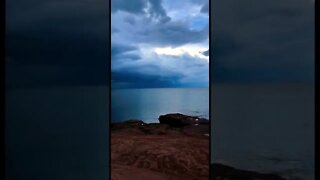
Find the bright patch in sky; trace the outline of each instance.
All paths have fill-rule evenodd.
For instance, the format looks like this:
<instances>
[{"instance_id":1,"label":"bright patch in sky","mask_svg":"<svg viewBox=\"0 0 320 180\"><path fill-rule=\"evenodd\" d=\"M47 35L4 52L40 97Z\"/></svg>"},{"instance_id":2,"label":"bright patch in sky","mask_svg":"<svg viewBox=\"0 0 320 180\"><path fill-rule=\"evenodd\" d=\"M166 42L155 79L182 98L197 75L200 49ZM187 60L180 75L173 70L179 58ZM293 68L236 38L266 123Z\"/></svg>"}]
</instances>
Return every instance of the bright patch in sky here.
<instances>
[{"instance_id":1,"label":"bright patch in sky","mask_svg":"<svg viewBox=\"0 0 320 180\"><path fill-rule=\"evenodd\" d=\"M159 55L168 55L177 56L181 56L185 54L187 54L191 56L197 58L201 58L197 60L205 60L209 61L209 57L202 54L203 52L207 50L207 48L194 46L179 46L181 47L174 48L170 47L160 48L155 48L154 51Z\"/></svg>"}]
</instances>

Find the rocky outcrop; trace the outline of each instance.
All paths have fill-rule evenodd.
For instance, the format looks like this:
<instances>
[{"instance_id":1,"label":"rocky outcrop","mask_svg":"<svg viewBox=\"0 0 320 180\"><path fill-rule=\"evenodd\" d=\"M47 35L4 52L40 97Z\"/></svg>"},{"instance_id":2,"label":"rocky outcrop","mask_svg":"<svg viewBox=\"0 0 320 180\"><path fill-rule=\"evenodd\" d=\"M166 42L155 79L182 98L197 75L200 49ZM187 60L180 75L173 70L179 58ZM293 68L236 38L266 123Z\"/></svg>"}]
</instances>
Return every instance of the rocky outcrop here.
<instances>
[{"instance_id":1,"label":"rocky outcrop","mask_svg":"<svg viewBox=\"0 0 320 180\"><path fill-rule=\"evenodd\" d=\"M194 116L189 116L178 113L173 113L175 114L171 114L161 115L159 118L159 122L162 124L166 124L172 127L182 127L186 126L191 125L209 124L209 120L202 118L201 118Z\"/></svg>"}]
</instances>

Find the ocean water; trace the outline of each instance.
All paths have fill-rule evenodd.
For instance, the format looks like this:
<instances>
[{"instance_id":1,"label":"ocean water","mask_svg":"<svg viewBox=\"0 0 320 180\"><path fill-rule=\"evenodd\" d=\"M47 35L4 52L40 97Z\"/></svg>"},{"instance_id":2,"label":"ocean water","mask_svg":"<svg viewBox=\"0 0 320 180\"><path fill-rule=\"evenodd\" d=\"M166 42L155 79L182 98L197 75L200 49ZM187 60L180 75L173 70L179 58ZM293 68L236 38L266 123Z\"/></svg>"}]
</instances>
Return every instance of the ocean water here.
<instances>
[{"instance_id":1,"label":"ocean water","mask_svg":"<svg viewBox=\"0 0 320 180\"><path fill-rule=\"evenodd\" d=\"M202 117L209 119L209 88L153 88L151 89L113 89L111 93L112 121L114 122L127 120L132 119L137 119L142 120L148 123L158 123L158 117L165 114L172 113L180 113L188 115L192 115Z\"/></svg>"},{"instance_id":2,"label":"ocean water","mask_svg":"<svg viewBox=\"0 0 320 180\"><path fill-rule=\"evenodd\" d=\"M243 85L219 84L212 86L211 116L212 130L211 146L212 148L212 162L218 162L230 165L238 168L275 173L294 179L314 180L314 117L314 86L311 84L267 84L263 85L255 84Z\"/></svg>"}]
</instances>

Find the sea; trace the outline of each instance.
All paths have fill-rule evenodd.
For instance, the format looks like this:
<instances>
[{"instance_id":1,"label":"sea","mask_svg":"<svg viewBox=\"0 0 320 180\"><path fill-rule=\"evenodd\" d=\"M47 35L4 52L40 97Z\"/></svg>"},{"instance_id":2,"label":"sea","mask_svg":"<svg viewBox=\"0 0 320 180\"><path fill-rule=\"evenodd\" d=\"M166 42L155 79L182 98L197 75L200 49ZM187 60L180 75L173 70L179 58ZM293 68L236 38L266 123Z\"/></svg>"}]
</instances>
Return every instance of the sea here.
<instances>
[{"instance_id":1,"label":"sea","mask_svg":"<svg viewBox=\"0 0 320 180\"><path fill-rule=\"evenodd\" d=\"M76 86L69 87L26 88L8 89L5 96L6 100L5 116L6 164L7 179L108 179L108 166L109 148L109 86ZM314 86L307 84L216 84L211 87L211 114L210 121L212 126L211 139L211 162L229 165L237 168L279 174L293 179L314 180ZM159 115L176 112L209 118L209 98L208 89L125 89L111 90L111 116L113 121L121 121L131 119L140 119L149 123L157 122Z\"/></svg>"},{"instance_id":2,"label":"sea","mask_svg":"<svg viewBox=\"0 0 320 180\"><path fill-rule=\"evenodd\" d=\"M158 119L160 115L164 115L170 113L183 113L181 114L196 116L209 119L209 88L151 88L149 89L113 89L111 93L111 111L112 121L115 122L123 121L133 119L142 120L147 123L159 123Z\"/></svg>"}]
</instances>

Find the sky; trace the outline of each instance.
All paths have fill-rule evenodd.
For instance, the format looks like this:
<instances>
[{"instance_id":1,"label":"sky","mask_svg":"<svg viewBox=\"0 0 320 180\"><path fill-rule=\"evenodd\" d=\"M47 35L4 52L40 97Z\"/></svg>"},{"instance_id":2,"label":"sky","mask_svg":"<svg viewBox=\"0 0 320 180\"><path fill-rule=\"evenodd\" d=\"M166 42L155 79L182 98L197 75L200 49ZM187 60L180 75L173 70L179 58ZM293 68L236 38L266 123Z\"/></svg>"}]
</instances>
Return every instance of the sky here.
<instances>
[{"instance_id":1,"label":"sky","mask_svg":"<svg viewBox=\"0 0 320 180\"><path fill-rule=\"evenodd\" d=\"M209 56L208 52L209 44L209 27L208 4L208 0L178 0L174 1L170 0L137 0L133 1L119 0L113 0L111 5L112 13L111 17L112 41L112 88L141 88L184 87L209 87Z\"/></svg>"},{"instance_id":2,"label":"sky","mask_svg":"<svg viewBox=\"0 0 320 180\"><path fill-rule=\"evenodd\" d=\"M109 2L105 0L11 0L6 2L6 55L6 85L12 87L35 87L68 85L95 86L108 85L110 76L109 67L112 47L113 71L113 82L118 87L171 86L191 87L207 84L207 62L201 60L207 58L208 51L200 55L199 51L206 51L207 41L206 14L209 9L204 0L182 0L178 1L164 0L154 0L146 4L147 0L113 0L112 18L117 20L112 28L113 46L109 47ZM271 0L265 1L239 0L211 0L211 6L211 39L211 83L238 83L277 82L281 83L294 82L313 82L314 78L314 0Z\"/></svg>"}]
</instances>

